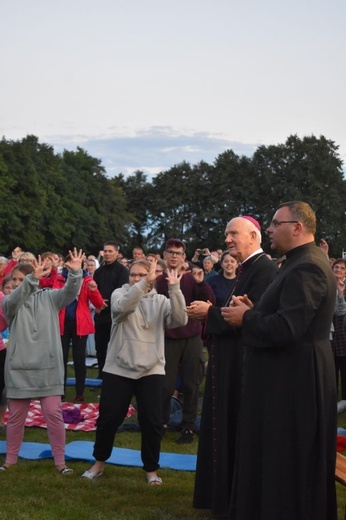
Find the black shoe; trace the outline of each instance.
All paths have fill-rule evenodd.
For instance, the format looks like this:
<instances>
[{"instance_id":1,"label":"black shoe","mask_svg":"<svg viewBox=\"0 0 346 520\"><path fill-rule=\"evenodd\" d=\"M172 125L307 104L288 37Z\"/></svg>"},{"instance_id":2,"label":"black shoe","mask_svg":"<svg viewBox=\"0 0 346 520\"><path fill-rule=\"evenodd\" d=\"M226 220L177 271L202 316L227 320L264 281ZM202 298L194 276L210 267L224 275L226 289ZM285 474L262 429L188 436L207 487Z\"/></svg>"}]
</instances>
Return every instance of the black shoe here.
<instances>
[{"instance_id":1,"label":"black shoe","mask_svg":"<svg viewBox=\"0 0 346 520\"><path fill-rule=\"evenodd\" d=\"M193 431L185 428L186 429L181 430L180 434L177 440L176 439L176 443L181 444L188 444L193 442Z\"/></svg>"}]
</instances>

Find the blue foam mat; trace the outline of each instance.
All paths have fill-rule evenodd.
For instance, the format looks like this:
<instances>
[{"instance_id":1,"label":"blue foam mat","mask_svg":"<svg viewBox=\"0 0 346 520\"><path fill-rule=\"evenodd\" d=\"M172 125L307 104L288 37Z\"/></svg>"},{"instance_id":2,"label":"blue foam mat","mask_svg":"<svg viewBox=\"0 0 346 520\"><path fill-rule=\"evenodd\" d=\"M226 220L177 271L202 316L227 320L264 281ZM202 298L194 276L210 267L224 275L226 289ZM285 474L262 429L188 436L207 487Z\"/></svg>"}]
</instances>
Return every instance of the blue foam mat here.
<instances>
[{"instance_id":1,"label":"blue foam mat","mask_svg":"<svg viewBox=\"0 0 346 520\"><path fill-rule=\"evenodd\" d=\"M87 386L100 387L102 384L102 379L85 378L85 385ZM75 378L67 378L66 383L67 386L73 386L77 383L76 382Z\"/></svg>"},{"instance_id":2,"label":"blue foam mat","mask_svg":"<svg viewBox=\"0 0 346 520\"><path fill-rule=\"evenodd\" d=\"M160 457L160 467L185 471L195 471L196 467L196 455L161 452ZM66 460L84 460L90 462L94 461L92 454L94 442L90 441L72 441L66 445ZM134 450L114 447L111 456L107 461L107 463L118 465L142 467L142 463L139 450ZM19 456L24 459L33 460L52 458L51 448L49 444L45 444L29 442L23 442L20 449ZM6 454L6 441L0 441L0 454Z\"/></svg>"}]
</instances>

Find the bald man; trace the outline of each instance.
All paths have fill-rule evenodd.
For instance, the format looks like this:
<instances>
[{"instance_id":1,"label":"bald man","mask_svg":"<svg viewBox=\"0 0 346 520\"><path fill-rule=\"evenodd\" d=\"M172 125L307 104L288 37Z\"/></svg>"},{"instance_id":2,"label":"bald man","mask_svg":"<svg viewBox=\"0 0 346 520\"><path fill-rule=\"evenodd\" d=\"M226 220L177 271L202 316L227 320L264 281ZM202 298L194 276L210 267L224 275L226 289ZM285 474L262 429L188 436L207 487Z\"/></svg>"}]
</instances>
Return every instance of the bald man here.
<instances>
[{"instance_id":1,"label":"bald man","mask_svg":"<svg viewBox=\"0 0 346 520\"><path fill-rule=\"evenodd\" d=\"M336 436L336 396L334 364L329 337L336 296L336 283L326 255L315 243L316 217L310 206L302 201L291 201L279 206L268 229L272 250L277 254L286 256L286 261L255 307L246 304L233 296L231 304L221 311L227 323L235 327L242 327L242 342L245 354L241 407L239 416L236 461L229 519L237 520L336 520L335 478Z\"/></svg>"},{"instance_id":2,"label":"bald man","mask_svg":"<svg viewBox=\"0 0 346 520\"><path fill-rule=\"evenodd\" d=\"M193 504L195 508L210 509L220 518L228 513L234 467L237 425L241 391L243 355L241 343L241 327L235 328L226 323L222 316L220 307L210 306L205 302L199 301L192 303L187 310L189 317L204 320L204 332L209 342L209 361L203 403ZM258 221L249 216L233 218L227 225L225 232L225 241L230 254L236 258L241 265L233 288L227 299L229 301L234 293L239 296L246 294L256 303L276 273L276 266L267 257L261 247L261 229Z\"/></svg>"}]
</instances>

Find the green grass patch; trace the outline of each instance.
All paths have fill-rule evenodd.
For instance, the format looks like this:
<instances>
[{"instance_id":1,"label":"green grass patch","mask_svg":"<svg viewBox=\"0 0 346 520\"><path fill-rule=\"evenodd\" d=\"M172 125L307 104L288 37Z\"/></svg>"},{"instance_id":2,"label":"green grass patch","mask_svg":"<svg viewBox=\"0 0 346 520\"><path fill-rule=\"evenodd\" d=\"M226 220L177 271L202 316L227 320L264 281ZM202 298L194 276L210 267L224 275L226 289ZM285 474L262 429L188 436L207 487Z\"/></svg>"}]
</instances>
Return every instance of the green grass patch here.
<instances>
[{"instance_id":1,"label":"green grass patch","mask_svg":"<svg viewBox=\"0 0 346 520\"><path fill-rule=\"evenodd\" d=\"M200 511L192 508L192 502L194 482L194 473L164 469L158 471L164 482L161 487L151 487L147 485L144 471L140 468L107 465L104 474L98 480L90 482L81 478L82 473L90 467L90 463L79 461L68 461L69 466L74 469L74 474L67 476L62 476L55 471L52 459L36 461L19 460L18 464L6 471L0 473L0 483L2 494L0 513L0 520L82 520L86 519L99 520L167 520L180 519L212 520L213 516L207 511ZM177 445L175 441L178 434L174 432L167 432L162 443L162 452L197 454L198 437L190 445ZM140 449L140 433L132 432L122 432L116 435L115 443L117 447ZM47 430L39 428L26 428L24 440L28 442L48 443ZM94 432L66 431L66 443L78 440L94 441ZM337 483L338 511L338 519L343 520L346 506L346 489ZM98 402L99 388L94 389L86 388L85 399L89 402ZM67 387L65 400L73 402L75 392L73 387ZM338 416L338 426L346 428L346 412ZM88 369L88 377L96 377L96 369ZM69 367L69 377L73 377L72 371ZM136 414L131 420L137 421ZM0 439L5 439L3 434Z\"/></svg>"}]
</instances>

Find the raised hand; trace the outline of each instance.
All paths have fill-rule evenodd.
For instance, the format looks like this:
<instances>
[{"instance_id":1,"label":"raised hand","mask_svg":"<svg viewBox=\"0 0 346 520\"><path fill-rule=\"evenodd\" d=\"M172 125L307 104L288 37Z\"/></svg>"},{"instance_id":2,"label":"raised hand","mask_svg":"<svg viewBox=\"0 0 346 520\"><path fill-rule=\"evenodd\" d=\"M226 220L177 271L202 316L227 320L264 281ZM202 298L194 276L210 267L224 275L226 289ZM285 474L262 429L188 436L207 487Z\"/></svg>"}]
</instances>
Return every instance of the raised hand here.
<instances>
[{"instance_id":1,"label":"raised hand","mask_svg":"<svg viewBox=\"0 0 346 520\"><path fill-rule=\"evenodd\" d=\"M329 245L328 242L324 239L322 238L320 241L319 247L324 251L328 258L329 249Z\"/></svg>"},{"instance_id":2,"label":"raised hand","mask_svg":"<svg viewBox=\"0 0 346 520\"><path fill-rule=\"evenodd\" d=\"M192 272L193 278L195 279L196 283L201 283L204 279L204 273L203 269L197 267L193 267Z\"/></svg>"},{"instance_id":3,"label":"raised hand","mask_svg":"<svg viewBox=\"0 0 346 520\"><path fill-rule=\"evenodd\" d=\"M53 267L55 267L56 268L59 264L59 257L55 252L52 256L52 261Z\"/></svg>"},{"instance_id":4,"label":"raised hand","mask_svg":"<svg viewBox=\"0 0 346 520\"><path fill-rule=\"evenodd\" d=\"M189 263L187 262L183 262L176 267L178 273L183 275L188 273L192 271L190 271Z\"/></svg>"},{"instance_id":5,"label":"raised hand","mask_svg":"<svg viewBox=\"0 0 346 520\"><path fill-rule=\"evenodd\" d=\"M72 271L76 271L80 269L81 269L82 263L85 255L84 254L81 248L78 253L76 246L75 248L74 246L73 251L69 250L69 254L70 258L71 259L66 262L65 263L65 267Z\"/></svg>"},{"instance_id":6,"label":"raised hand","mask_svg":"<svg viewBox=\"0 0 346 520\"><path fill-rule=\"evenodd\" d=\"M34 271L33 273L35 277L35 278L39 279L46 275L49 271L50 265L50 260L48 257L43 260L42 260L40 255L38 255L38 260L33 263L34 267Z\"/></svg>"},{"instance_id":7,"label":"raised hand","mask_svg":"<svg viewBox=\"0 0 346 520\"><path fill-rule=\"evenodd\" d=\"M342 296L344 296L345 287L345 283L344 281L339 279L338 281L337 279L337 287L338 295L341 299Z\"/></svg>"},{"instance_id":8,"label":"raised hand","mask_svg":"<svg viewBox=\"0 0 346 520\"><path fill-rule=\"evenodd\" d=\"M166 274L166 278L167 282L169 285L179 283L183 275L183 273L184 272L173 269L167 269Z\"/></svg>"},{"instance_id":9,"label":"raised hand","mask_svg":"<svg viewBox=\"0 0 346 520\"><path fill-rule=\"evenodd\" d=\"M157 265L157 261L155 258L150 264L150 268L148 274L145 279L147 280L145 281L149 284L154 281L157 277L156 272Z\"/></svg>"}]
</instances>

